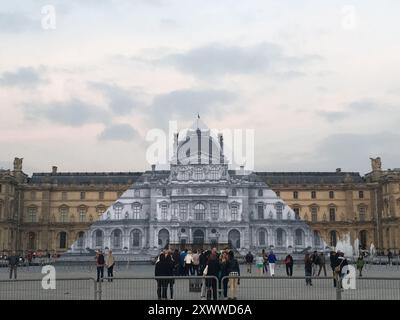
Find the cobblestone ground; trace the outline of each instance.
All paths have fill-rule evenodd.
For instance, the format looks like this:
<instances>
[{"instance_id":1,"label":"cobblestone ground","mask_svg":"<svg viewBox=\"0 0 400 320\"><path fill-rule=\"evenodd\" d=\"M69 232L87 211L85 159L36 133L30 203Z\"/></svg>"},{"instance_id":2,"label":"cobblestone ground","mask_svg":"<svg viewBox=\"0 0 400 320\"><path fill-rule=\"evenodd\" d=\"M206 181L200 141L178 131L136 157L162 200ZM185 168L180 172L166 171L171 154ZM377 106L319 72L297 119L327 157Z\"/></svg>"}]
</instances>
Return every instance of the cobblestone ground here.
<instances>
[{"instance_id":1,"label":"cobblestone ground","mask_svg":"<svg viewBox=\"0 0 400 320\"><path fill-rule=\"evenodd\" d=\"M18 281L8 280L8 268L0 268L0 299L94 299L96 285L94 279L96 275L95 265L86 266L56 266L56 290L42 290L42 276L40 267L19 267L18 272ZM284 266L278 265L276 269L276 278L272 279L269 275L258 276L257 278L242 278L238 290L238 299L282 299L286 300L293 299L311 299L315 300L336 298L336 291L333 287L333 279L326 278L313 279L313 286L309 287L305 285L304 279L288 279L279 277L286 277ZM157 299L157 282L151 278L154 274L154 265L117 265L114 274L115 278L113 282L101 282L102 299ZM400 300L400 266L381 266L375 265L365 267L363 278L357 278L356 290L347 290L342 293L342 299L393 299ZM200 292L189 290L189 279L176 279L174 286L174 298L178 300L183 299L200 299ZM294 268L294 277L304 277L303 267L300 265ZM242 266L242 276L257 276L254 268L252 274L247 274L245 266ZM372 278L390 278L377 280L367 279ZM170 296L170 292L168 287L168 299ZM329 277L331 270L327 270ZM202 281L198 279L198 285Z\"/></svg>"}]
</instances>

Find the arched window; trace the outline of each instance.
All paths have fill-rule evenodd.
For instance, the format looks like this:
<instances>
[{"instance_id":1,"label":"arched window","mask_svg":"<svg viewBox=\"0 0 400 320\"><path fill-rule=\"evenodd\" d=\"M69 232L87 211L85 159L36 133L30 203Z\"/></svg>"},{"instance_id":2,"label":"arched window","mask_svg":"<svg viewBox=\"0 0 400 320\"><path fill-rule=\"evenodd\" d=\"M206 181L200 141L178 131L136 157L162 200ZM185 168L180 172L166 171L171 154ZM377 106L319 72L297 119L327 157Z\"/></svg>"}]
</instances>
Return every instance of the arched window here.
<instances>
[{"instance_id":1,"label":"arched window","mask_svg":"<svg viewBox=\"0 0 400 320\"><path fill-rule=\"evenodd\" d=\"M84 244L84 235L85 235L83 231L82 231L78 233L77 240L77 247L79 248L83 248Z\"/></svg>"},{"instance_id":2,"label":"arched window","mask_svg":"<svg viewBox=\"0 0 400 320\"><path fill-rule=\"evenodd\" d=\"M336 207L330 207L329 210L329 220L332 222L336 221Z\"/></svg>"},{"instance_id":3,"label":"arched window","mask_svg":"<svg viewBox=\"0 0 400 320\"><path fill-rule=\"evenodd\" d=\"M258 236L259 236L258 238L259 246L266 246L266 242L267 234L266 230L262 229L259 232Z\"/></svg>"},{"instance_id":4,"label":"arched window","mask_svg":"<svg viewBox=\"0 0 400 320\"><path fill-rule=\"evenodd\" d=\"M196 220L205 220L205 206L201 203L197 203L194 208L195 221Z\"/></svg>"},{"instance_id":5,"label":"arched window","mask_svg":"<svg viewBox=\"0 0 400 320\"><path fill-rule=\"evenodd\" d=\"M301 229L296 229L295 234L295 245L298 246L303 246L304 244L304 231Z\"/></svg>"},{"instance_id":6,"label":"arched window","mask_svg":"<svg viewBox=\"0 0 400 320\"><path fill-rule=\"evenodd\" d=\"M334 230L330 232L330 246L335 247L336 247L337 243L337 232Z\"/></svg>"},{"instance_id":7,"label":"arched window","mask_svg":"<svg viewBox=\"0 0 400 320\"><path fill-rule=\"evenodd\" d=\"M321 239L319 231L315 230L314 229L313 236L313 243L314 247L319 247L321 244Z\"/></svg>"},{"instance_id":8,"label":"arched window","mask_svg":"<svg viewBox=\"0 0 400 320\"><path fill-rule=\"evenodd\" d=\"M166 229L162 229L159 231L158 238L158 243L159 247L163 248L167 248L169 245L169 231Z\"/></svg>"},{"instance_id":9,"label":"arched window","mask_svg":"<svg viewBox=\"0 0 400 320\"><path fill-rule=\"evenodd\" d=\"M122 233L120 229L115 229L112 233L111 240L112 238L112 247L117 249L122 247Z\"/></svg>"},{"instance_id":10,"label":"arched window","mask_svg":"<svg viewBox=\"0 0 400 320\"><path fill-rule=\"evenodd\" d=\"M240 242L240 233L238 230L234 229L232 230L230 230L228 234L228 242L231 248L239 249L241 245Z\"/></svg>"},{"instance_id":11,"label":"arched window","mask_svg":"<svg viewBox=\"0 0 400 320\"><path fill-rule=\"evenodd\" d=\"M67 233L65 232L60 232L59 235L59 248L62 249L66 249L67 247Z\"/></svg>"},{"instance_id":12,"label":"arched window","mask_svg":"<svg viewBox=\"0 0 400 320\"><path fill-rule=\"evenodd\" d=\"M276 244L278 247L282 247L286 246L286 233L283 229L279 228L276 232Z\"/></svg>"},{"instance_id":13,"label":"arched window","mask_svg":"<svg viewBox=\"0 0 400 320\"><path fill-rule=\"evenodd\" d=\"M96 230L94 234L94 243L96 248L102 248L103 246L103 231L101 230Z\"/></svg>"},{"instance_id":14,"label":"arched window","mask_svg":"<svg viewBox=\"0 0 400 320\"><path fill-rule=\"evenodd\" d=\"M140 230L136 229L131 232L131 240L132 246L133 248L137 248L141 247L142 239L142 234Z\"/></svg>"}]
</instances>

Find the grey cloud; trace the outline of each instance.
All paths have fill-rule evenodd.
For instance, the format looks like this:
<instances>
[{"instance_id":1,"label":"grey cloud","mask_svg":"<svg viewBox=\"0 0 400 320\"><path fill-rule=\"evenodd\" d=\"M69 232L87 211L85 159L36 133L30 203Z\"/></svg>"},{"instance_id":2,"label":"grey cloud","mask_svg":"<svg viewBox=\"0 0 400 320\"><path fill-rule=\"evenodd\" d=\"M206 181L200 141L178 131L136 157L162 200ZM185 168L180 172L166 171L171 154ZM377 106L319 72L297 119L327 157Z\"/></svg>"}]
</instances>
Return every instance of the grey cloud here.
<instances>
[{"instance_id":1,"label":"grey cloud","mask_svg":"<svg viewBox=\"0 0 400 320\"><path fill-rule=\"evenodd\" d=\"M84 102L77 99L72 99L65 102L57 102L45 105L25 105L25 114L28 119L45 119L52 122L69 126L78 127L90 123L109 123L110 115L105 111L101 107Z\"/></svg>"},{"instance_id":2,"label":"grey cloud","mask_svg":"<svg viewBox=\"0 0 400 320\"><path fill-rule=\"evenodd\" d=\"M0 12L0 33L19 33L29 31L37 31L41 29L41 24L40 20L35 20L27 15L22 13L10 12ZM40 15L40 11L38 11L38 18Z\"/></svg>"},{"instance_id":3,"label":"grey cloud","mask_svg":"<svg viewBox=\"0 0 400 320\"><path fill-rule=\"evenodd\" d=\"M349 104L348 106L351 111L358 111L356 112L363 111L372 111L376 110L380 108L384 108L384 105L381 105L381 106L377 103L371 100L357 100L359 101L354 101Z\"/></svg>"},{"instance_id":4,"label":"grey cloud","mask_svg":"<svg viewBox=\"0 0 400 320\"><path fill-rule=\"evenodd\" d=\"M7 71L0 74L0 85L7 86L13 86L25 88L28 87L33 87L45 81L43 78L43 74L44 68L42 67L37 69L30 67L22 67L14 71Z\"/></svg>"},{"instance_id":5,"label":"grey cloud","mask_svg":"<svg viewBox=\"0 0 400 320\"><path fill-rule=\"evenodd\" d=\"M111 126L105 128L102 133L98 136L99 140L111 140L130 141L139 136L137 132L133 127L128 124L115 124L113 125L109 125Z\"/></svg>"},{"instance_id":6,"label":"grey cloud","mask_svg":"<svg viewBox=\"0 0 400 320\"><path fill-rule=\"evenodd\" d=\"M262 73L278 71L281 73L293 74L300 75L299 71L291 69L320 57L310 55L306 55L297 57L293 57L286 55L281 47L272 43L264 42L256 45L247 47L233 46L227 46L219 44L213 44L193 49L185 53L168 55L161 59L162 63L172 65L182 71L203 77L227 75L232 74L249 74Z\"/></svg>"},{"instance_id":7,"label":"grey cloud","mask_svg":"<svg viewBox=\"0 0 400 320\"><path fill-rule=\"evenodd\" d=\"M361 170L365 172L369 171L369 157L381 156L386 167L393 167L398 166L398 160L400 157L400 148L398 148L400 139L400 135L389 132L381 132L372 134L335 134L327 137L318 144L314 153L318 160L319 164L328 167L340 166L356 171Z\"/></svg>"},{"instance_id":8,"label":"grey cloud","mask_svg":"<svg viewBox=\"0 0 400 320\"><path fill-rule=\"evenodd\" d=\"M103 83L97 82L90 82L89 85L94 88L100 91L108 100L109 106L113 113L117 115L124 115L128 114L138 107L141 106L141 102L134 98L130 92L116 85L112 84Z\"/></svg>"},{"instance_id":9,"label":"grey cloud","mask_svg":"<svg viewBox=\"0 0 400 320\"><path fill-rule=\"evenodd\" d=\"M185 89L183 90L178 90L156 96L148 110L156 122L166 124L168 119L191 119L197 115L197 113L203 114L210 113L219 114L227 105L235 100L237 94L222 90L207 89L201 90Z\"/></svg>"},{"instance_id":10,"label":"grey cloud","mask_svg":"<svg viewBox=\"0 0 400 320\"><path fill-rule=\"evenodd\" d=\"M326 121L330 122L334 122L342 120L346 118L349 114L345 112L333 111L318 111L317 114L321 117L323 117Z\"/></svg>"}]
</instances>

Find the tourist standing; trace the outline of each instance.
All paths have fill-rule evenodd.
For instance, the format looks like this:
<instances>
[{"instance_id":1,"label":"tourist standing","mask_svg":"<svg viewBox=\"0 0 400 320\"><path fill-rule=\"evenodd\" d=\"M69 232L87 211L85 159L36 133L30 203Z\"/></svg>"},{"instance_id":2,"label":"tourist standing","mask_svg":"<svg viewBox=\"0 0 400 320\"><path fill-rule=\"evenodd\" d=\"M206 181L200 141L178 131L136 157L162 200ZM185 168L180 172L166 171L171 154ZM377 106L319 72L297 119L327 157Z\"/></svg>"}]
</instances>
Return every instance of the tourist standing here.
<instances>
[{"instance_id":1,"label":"tourist standing","mask_svg":"<svg viewBox=\"0 0 400 320\"><path fill-rule=\"evenodd\" d=\"M265 251L265 249L262 250L263 264L263 273L266 272L264 273L268 273L268 256Z\"/></svg>"},{"instance_id":2,"label":"tourist standing","mask_svg":"<svg viewBox=\"0 0 400 320\"><path fill-rule=\"evenodd\" d=\"M172 257L174 264L174 275L176 276L180 275L180 271L179 264L180 266L179 260L180 262L180 257L179 250L177 249L175 249L173 254Z\"/></svg>"},{"instance_id":3,"label":"tourist standing","mask_svg":"<svg viewBox=\"0 0 400 320\"><path fill-rule=\"evenodd\" d=\"M274 253L273 252L272 250L268 256L268 260L270 272L271 277L274 277L275 273L275 266L277 259Z\"/></svg>"},{"instance_id":4,"label":"tourist standing","mask_svg":"<svg viewBox=\"0 0 400 320\"><path fill-rule=\"evenodd\" d=\"M305 271L306 283L307 287L308 285L312 286L312 278L311 280L313 269L313 263L311 258L309 254L307 253L305 256L304 262L305 264Z\"/></svg>"},{"instance_id":5,"label":"tourist standing","mask_svg":"<svg viewBox=\"0 0 400 320\"><path fill-rule=\"evenodd\" d=\"M190 250L186 255L184 260L185 262L185 276L187 276L192 275L193 263L192 253Z\"/></svg>"},{"instance_id":6,"label":"tourist standing","mask_svg":"<svg viewBox=\"0 0 400 320\"><path fill-rule=\"evenodd\" d=\"M254 258L251 252L249 251L245 257L245 259L247 266L247 273L252 273L252 266Z\"/></svg>"},{"instance_id":7,"label":"tourist standing","mask_svg":"<svg viewBox=\"0 0 400 320\"><path fill-rule=\"evenodd\" d=\"M199 275L200 256L197 250L195 250L192 256L193 270L193 275Z\"/></svg>"},{"instance_id":8,"label":"tourist standing","mask_svg":"<svg viewBox=\"0 0 400 320\"><path fill-rule=\"evenodd\" d=\"M293 274L293 267L294 263L293 258L290 254L288 254L285 259L284 262L285 263L287 276L291 277Z\"/></svg>"},{"instance_id":9,"label":"tourist standing","mask_svg":"<svg viewBox=\"0 0 400 320\"><path fill-rule=\"evenodd\" d=\"M112 249L111 251L110 249L107 255L106 260L107 274L108 282L112 282L113 280L113 271L115 263L115 261L114 257L112 253Z\"/></svg>"},{"instance_id":10,"label":"tourist standing","mask_svg":"<svg viewBox=\"0 0 400 320\"><path fill-rule=\"evenodd\" d=\"M202 250L201 251L201 252L199 256L199 274L202 275L203 275L203 272L205 268L207 261L206 252Z\"/></svg>"},{"instance_id":11,"label":"tourist standing","mask_svg":"<svg viewBox=\"0 0 400 320\"><path fill-rule=\"evenodd\" d=\"M389 266L392 265L393 254L389 248L388 253L388 264Z\"/></svg>"},{"instance_id":12,"label":"tourist standing","mask_svg":"<svg viewBox=\"0 0 400 320\"><path fill-rule=\"evenodd\" d=\"M11 255L7 258L9 266L9 279L12 279L13 272L14 274L14 279L17 279L17 269L19 262L20 257L19 256L14 250Z\"/></svg>"},{"instance_id":13,"label":"tourist standing","mask_svg":"<svg viewBox=\"0 0 400 320\"><path fill-rule=\"evenodd\" d=\"M185 275L185 258L187 254L188 250L186 249L181 252L179 262L180 260L180 275L183 276Z\"/></svg>"},{"instance_id":14,"label":"tourist standing","mask_svg":"<svg viewBox=\"0 0 400 320\"><path fill-rule=\"evenodd\" d=\"M324 270L324 274L325 278L327 276L326 267L326 261L325 256L323 252L321 252L319 256L318 262L319 264L319 268L318 275L319 277L322 269Z\"/></svg>"},{"instance_id":15,"label":"tourist standing","mask_svg":"<svg viewBox=\"0 0 400 320\"><path fill-rule=\"evenodd\" d=\"M317 251L314 251L310 258L312 262L312 275L315 276L317 272L317 268L319 265L319 256Z\"/></svg>"},{"instance_id":16,"label":"tourist standing","mask_svg":"<svg viewBox=\"0 0 400 320\"><path fill-rule=\"evenodd\" d=\"M169 249L166 254L166 275L172 278L166 280L166 284L167 290L168 292L168 285L170 289L170 299L173 300L174 293L174 289L175 279L174 280L175 272L175 262L174 262L172 253ZM166 294L166 299L167 297L167 292Z\"/></svg>"},{"instance_id":17,"label":"tourist standing","mask_svg":"<svg viewBox=\"0 0 400 320\"><path fill-rule=\"evenodd\" d=\"M362 271L365 264L365 262L363 256L364 255L360 255L357 260L356 263L357 270L359 271L359 277L362 277Z\"/></svg>"},{"instance_id":18,"label":"tourist standing","mask_svg":"<svg viewBox=\"0 0 400 320\"><path fill-rule=\"evenodd\" d=\"M97 282L99 282L101 277L101 282L103 282L104 274L104 269L105 261L104 256L101 250L98 250L96 253L96 258L97 276Z\"/></svg>"},{"instance_id":19,"label":"tourist standing","mask_svg":"<svg viewBox=\"0 0 400 320\"><path fill-rule=\"evenodd\" d=\"M238 286L240 283L240 269L239 264L237 260L234 256L234 252L233 251L229 251L229 258L227 266L227 271L230 278L229 279L228 285L229 289L228 295L228 299L232 300L236 300L237 298L237 294Z\"/></svg>"},{"instance_id":20,"label":"tourist standing","mask_svg":"<svg viewBox=\"0 0 400 320\"><path fill-rule=\"evenodd\" d=\"M157 263L156 261L155 270L155 277L163 277L168 276L168 266L164 252L162 252L159 257ZM167 290L168 280L166 279L156 279L157 283L157 294L158 300L166 300L167 298Z\"/></svg>"},{"instance_id":21,"label":"tourist standing","mask_svg":"<svg viewBox=\"0 0 400 320\"><path fill-rule=\"evenodd\" d=\"M228 283L229 279L224 277L226 277L229 275L228 268L229 257L227 252L225 251L223 251L220 258L220 287L222 287L222 291L224 299L227 299L228 291ZM222 283L221 281L222 279Z\"/></svg>"},{"instance_id":22,"label":"tourist standing","mask_svg":"<svg viewBox=\"0 0 400 320\"><path fill-rule=\"evenodd\" d=\"M208 259L207 266L207 276L211 276L218 277L218 276L220 269L219 261L216 253L216 249L214 248L211 253ZM207 279L206 284L207 282L207 288L212 291L212 298L217 301L217 283L215 279Z\"/></svg>"},{"instance_id":23,"label":"tourist standing","mask_svg":"<svg viewBox=\"0 0 400 320\"><path fill-rule=\"evenodd\" d=\"M330 254L330 264L332 271L334 287L336 287L337 283L336 274L335 270L337 263L337 259L338 257L335 251L331 251Z\"/></svg>"}]
</instances>

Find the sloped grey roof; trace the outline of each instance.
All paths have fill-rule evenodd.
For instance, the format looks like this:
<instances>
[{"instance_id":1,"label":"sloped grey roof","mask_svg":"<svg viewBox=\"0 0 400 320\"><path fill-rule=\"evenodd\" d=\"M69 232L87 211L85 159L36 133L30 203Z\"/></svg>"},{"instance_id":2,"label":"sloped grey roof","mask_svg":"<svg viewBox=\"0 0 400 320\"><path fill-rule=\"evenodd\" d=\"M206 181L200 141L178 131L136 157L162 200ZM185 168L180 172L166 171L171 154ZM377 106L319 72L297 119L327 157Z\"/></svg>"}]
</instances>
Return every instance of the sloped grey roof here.
<instances>
[{"instance_id":1,"label":"sloped grey roof","mask_svg":"<svg viewBox=\"0 0 400 320\"><path fill-rule=\"evenodd\" d=\"M359 173L353 172L256 172L257 175L263 178L266 183L270 185L285 184L291 185L292 184L339 184L350 178L353 183L362 183L366 181Z\"/></svg>"}]
</instances>

